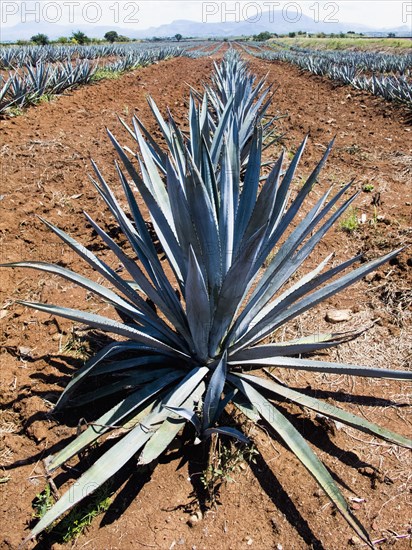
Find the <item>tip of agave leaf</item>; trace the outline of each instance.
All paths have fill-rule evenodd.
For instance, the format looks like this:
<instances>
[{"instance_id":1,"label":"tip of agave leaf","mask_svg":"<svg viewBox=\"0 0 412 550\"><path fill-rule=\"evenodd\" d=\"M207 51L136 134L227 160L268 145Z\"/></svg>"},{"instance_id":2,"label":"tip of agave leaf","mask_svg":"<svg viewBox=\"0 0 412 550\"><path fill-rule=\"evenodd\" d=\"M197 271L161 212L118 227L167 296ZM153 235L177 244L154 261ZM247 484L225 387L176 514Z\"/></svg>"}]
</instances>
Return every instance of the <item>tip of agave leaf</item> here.
<instances>
[{"instance_id":1,"label":"tip of agave leaf","mask_svg":"<svg viewBox=\"0 0 412 550\"><path fill-rule=\"evenodd\" d=\"M37 214L36 213L36 217L45 224L48 225L52 225L51 222L49 222L44 218L41 216Z\"/></svg>"},{"instance_id":2,"label":"tip of agave leaf","mask_svg":"<svg viewBox=\"0 0 412 550\"><path fill-rule=\"evenodd\" d=\"M49 474L53 472L54 470L54 468L50 468L50 464L52 463L54 459L54 455L50 455L44 459L43 462L45 469L46 473Z\"/></svg>"},{"instance_id":3,"label":"tip of agave leaf","mask_svg":"<svg viewBox=\"0 0 412 550\"><path fill-rule=\"evenodd\" d=\"M29 542L35 539L36 537L36 535L30 533L19 545L18 548L18 550L23 550Z\"/></svg>"}]
</instances>

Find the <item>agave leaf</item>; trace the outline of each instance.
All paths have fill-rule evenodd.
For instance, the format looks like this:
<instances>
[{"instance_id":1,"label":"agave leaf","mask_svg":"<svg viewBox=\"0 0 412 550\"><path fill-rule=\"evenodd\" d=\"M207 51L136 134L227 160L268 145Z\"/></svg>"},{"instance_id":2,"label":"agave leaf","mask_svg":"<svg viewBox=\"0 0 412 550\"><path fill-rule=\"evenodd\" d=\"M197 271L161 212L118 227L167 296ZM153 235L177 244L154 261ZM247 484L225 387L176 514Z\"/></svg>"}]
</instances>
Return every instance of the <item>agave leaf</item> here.
<instances>
[{"instance_id":1,"label":"agave leaf","mask_svg":"<svg viewBox=\"0 0 412 550\"><path fill-rule=\"evenodd\" d=\"M353 427L361 431L381 438L392 443L408 448L412 448L412 440L390 431L366 420L362 417L356 415L345 411L328 403L325 403L320 400L306 395L298 391L289 388L278 383L273 380L269 380L253 376L242 374L241 378L246 380L255 386L287 399L302 406L306 407L328 417Z\"/></svg>"},{"instance_id":2,"label":"agave leaf","mask_svg":"<svg viewBox=\"0 0 412 550\"><path fill-rule=\"evenodd\" d=\"M207 190L211 204L214 205L215 211L217 212L219 201L219 192L217 179L217 175L214 168L213 162L210 155L210 150L206 140L203 138L202 157L201 176Z\"/></svg>"},{"instance_id":3,"label":"agave leaf","mask_svg":"<svg viewBox=\"0 0 412 550\"><path fill-rule=\"evenodd\" d=\"M76 407L83 406L88 403L91 404L120 392L124 393L127 391L131 391L160 377L168 375L170 373L177 373L183 376L185 371L178 371L172 368L153 368L149 369L137 369L130 372L117 373L116 378L111 377L111 380L104 380L98 388L83 393L79 393L66 407Z\"/></svg>"},{"instance_id":4,"label":"agave leaf","mask_svg":"<svg viewBox=\"0 0 412 550\"><path fill-rule=\"evenodd\" d=\"M142 428L139 424L125 436L91 466L71 487L43 517L39 521L32 530L26 541L34 538L50 525L63 514L94 491L117 472L134 454L140 450L153 434L153 432ZM152 420L154 415L148 415Z\"/></svg>"},{"instance_id":5,"label":"agave leaf","mask_svg":"<svg viewBox=\"0 0 412 550\"><path fill-rule=\"evenodd\" d=\"M249 317L254 314L254 324L258 323L261 319L265 318L268 313L273 310L281 304L286 308L287 308L289 304L286 299L292 295L296 297L297 290L302 292L302 288L308 288L311 282L316 279L334 255L334 252L327 257L313 270L306 274L290 287L283 292L274 300L265 306L256 315L256 308L253 308L250 313ZM271 290L276 291L276 287L280 287L286 279L286 274L282 272L278 274L280 281L275 283L275 288ZM298 261L295 262L290 262L290 268L283 271L292 272L296 272Z\"/></svg>"},{"instance_id":6,"label":"agave leaf","mask_svg":"<svg viewBox=\"0 0 412 550\"><path fill-rule=\"evenodd\" d=\"M197 166L199 166L201 157L201 130L200 126L199 113L194 101L193 95L191 93L189 103L189 114L190 136L190 145L191 155L193 159Z\"/></svg>"},{"instance_id":7,"label":"agave leaf","mask_svg":"<svg viewBox=\"0 0 412 550\"><path fill-rule=\"evenodd\" d=\"M237 214L241 181L241 173L240 175L241 167L239 137L238 123L235 116L231 122L231 127L229 137L227 140L228 157L230 160L230 165L232 184L233 201L234 215L234 219L236 218Z\"/></svg>"},{"instance_id":8,"label":"agave leaf","mask_svg":"<svg viewBox=\"0 0 412 550\"><path fill-rule=\"evenodd\" d=\"M232 437L238 440L242 443L248 445L251 443L250 439L246 437L243 433L238 430L234 428L225 426L214 428L210 428L206 429L203 433L203 437L206 438L210 437L213 434L217 434Z\"/></svg>"},{"instance_id":9,"label":"agave leaf","mask_svg":"<svg viewBox=\"0 0 412 550\"><path fill-rule=\"evenodd\" d=\"M184 407L171 407L165 405L165 408L187 420L192 423L196 431L199 435L201 432L201 423L199 418L197 414L191 409Z\"/></svg>"},{"instance_id":10,"label":"agave leaf","mask_svg":"<svg viewBox=\"0 0 412 550\"><path fill-rule=\"evenodd\" d=\"M235 208L235 203L233 187L233 167L229 153L229 147L224 145L222 155L220 179L220 193L219 216L219 232L222 254L222 267L223 277L227 273L232 263L232 257L234 246L234 230Z\"/></svg>"},{"instance_id":11,"label":"agave leaf","mask_svg":"<svg viewBox=\"0 0 412 550\"><path fill-rule=\"evenodd\" d=\"M122 427L113 431L107 438L110 439L121 436L128 431L132 429L139 423L148 416L149 413L156 411L160 411L161 403L163 397L164 399L164 392L159 392L154 400L150 400L148 405L143 408L138 407L138 413L131 416L122 421Z\"/></svg>"},{"instance_id":12,"label":"agave leaf","mask_svg":"<svg viewBox=\"0 0 412 550\"><path fill-rule=\"evenodd\" d=\"M178 281L183 282L181 269L184 264L181 253L175 234L174 225L169 225L170 211L170 204L167 200L167 206L163 204L167 211L162 211L162 205L159 204L147 184L150 182L151 172L144 182L111 132L107 130L109 137L115 148L126 169L142 196L149 210L159 239L167 255L170 264L175 274ZM158 176L157 171L153 164L151 166ZM141 162L141 170L146 169ZM153 187L153 181L151 185Z\"/></svg>"},{"instance_id":13,"label":"agave leaf","mask_svg":"<svg viewBox=\"0 0 412 550\"><path fill-rule=\"evenodd\" d=\"M174 220L171 213L169 198L167 191L151 155L148 146L136 124L134 127L139 146L140 151L143 156L145 167L148 173L149 178L146 180L150 191L166 219L170 227L174 232Z\"/></svg>"},{"instance_id":14,"label":"agave leaf","mask_svg":"<svg viewBox=\"0 0 412 550\"><path fill-rule=\"evenodd\" d=\"M218 223L215 208L199 172L192 159L189 158L189 167L190 173L186 180L186 193L190 210L192 214L192 221L197 233L202 251L202 261L206 268L207 274L207 282L209 290L209 296L213 297L214 294L220 286L222 277L221 254Z\"/></svg>"},{"instance_id":15,"label":"agave leaf","mask_svg":"<svg viewBox=\"0 0 412 550\"><path fill-rule=\"evenodd\" d=\"M105 202L108 207L119 224L121 229L129 241L134 251L138 256L147 272L149 277L153 284L157 287L157 278L161 272L160 263L158 259L156 251L143 219L136 211L135 205L132 201L132 193L126 179L117 162L115 162L116 169L122 184L124 190L125 190L136 226L135 228L124 212L110 188L101 174L96 164L92 160L92 165L99 181L99 183L92 178L90 179L95 188Z\"/></svg>"},{"instance_id":16,"label":"agave leaf","mask_svg":"<svg viewBox=\"0 0 412 550\"><path fill-rule=\"evenodd\" d=\"M48 227L67 244L83 259L94 269L104 277L126 296L132 301L135 300L136 292L113 270L104 262L98 259L94 254L63 231L44 219L40 218L43 223Z\"/></svg>"},{"instance_id":17,"label":"agave leaf","mask_svg":"<svg viewBox=\"0 0 412 550\"><path fill-rule=\"evenodd\" d=\"M362 256L357 256L329 270L314 277L311 276L312 272L303 277L303 281L299 281L276 299L258 312L255 308L249 310L246 316L243 311L233 328L233 335L231 335L231 341L240 340L241 334L248 334L247 331L252 329L258 322L264 318L274 317L279 311L285 311L295 302L304 295L317 288L322 284L344 271L349 267L360 260ZM238 345L234 345L234 349L238 349ZM248 309L249 302L245 308ZM317 267L314 271L318 271Z\"/></svg>"},{"instance_id":18,"label":"agave leaf","mask_svg":"<svg viewBox=\"0 0 412 550\"><path fill-rule=\"evenodd\" d=\"M228 101L219 119L219 123L214 134L210 151L211 158L213 163L216 169L220 156L221 150L223 145L223 141L224 133L226 132L231 111L234 99L235 98L228 99Z\"/></svg>"},{"instance_id":19,"label":"agave leaf","mask_svg":"<svg viewBox=\"0 0 412 550\"><path fill-rule=\"evenodd\" d=\"M308 137L306 135L296 152L283 177L276 196L276 201L273 208L273 218L280 221L287 204L290 191L290 187L296 170L305 148Z\"/></svg>"},{"instance_id":20,"label":"agave leaf","mask_svg":"<svg viewBox=\"0 0 412 550\"><path fill-rule=\"evenodd\" d=\"M347 503L332 477L328 471L309 446L302 436L285 416L281 414L278 410L247 382L239 377L230 375L229 379L257 408L261 416L274 430L307 469L324 491L349 524L355 531L362 540L372 547L371 541L367 532L356 517L352 513Z\"/></svg>"},{"instance_id":21,"label":"agave leaf","mask_svg":"<svg viewBox=\"0 0 412 550\"><path fill-rule=\"evenodd\" d=\"M308 241L299 251L298 248L307 235L312 231L317 224L335 204L342 194L350 187L351 183L336 195L317 216L318 211L325 202L329 192L323 196L304 219L286 240L271 262L254 290L247 306L238 320L239 325L246 316L253 319L257 316L261 317L261 311L264 306L296 271L313 250L326 232L351 203L356 195L350 198ZM278 231L276 231L266 244L265 252L269 252L277 239ZM263 251L257 263L257 267L264 259Z\"/></svg>"},{"instance_id":22,"label":"agave leaf","mask_svg":"<svg viewBox=\"0 0 412 550\"><path fill-rule=\"evenodd\" d=\"M244 181L242 191L240 195L239 205L236 217L235 246L237 250L239 245L251 217L256 200L258 191L262 146L262 133L260 128L255 128L252 140L251 148Z\"/></svg>"},{"instance_id":23,"label":"agave leaf","mask_svg":"<svg viewBox=\"0 0 412 550\"><path fill-rule=\"evenodd\" d=\"M192 410L196 404L201 398L205 390L205 384L202 382L182 405L182 407L174 408L176 413L173 412L173 408L164 404L164 408L171 410L172 414L166 419L150 440L145 446L139 458L138 464L141 465L148 464L159 457L162 452L167 448L185 424L186 420L181 418L182 415L175 410Z\"/></svg>"},{"instance_id":24,"label":"agave leaf","mask_svg":"<svg viewBox=\"0 0 412 550\"><path fill-rule=\"evenodd\" d=\"M302 248L295 253L294 258L297 264L301 265L326 233L357 197L359 193L355 193L339 208L337 210L308 240L302 247ZM314 226L319 220L323 218L328 211L333 207L339 195L339 192L326 206L313 221ZM311 230L313 226L309 226L305 233L305 237ZM286 280L286 276L284 276L281 284ZM351 185L351 183L347 186Z\"/></svg>"},{"instance_id":25,"label":"agave leaf","mask_svg":"<svg viewBox=\"0 0 412 550\"><path fill-rule=\"evenodd\" d=\"M106 193L94 184L112 211L136 253L142 262L158 292L157 298L152 298L151 286L141 274L140 269L131 262L123 254L123 259L127 268L134 276L147 295L156 303L161 302L160 294L164 305L161 309L165 312L182 334L190 341L190 336L186 324L186 320L180 303L173 289L162 268L152 244L145 246L145 241L151 241L143 221L139 222L140 232L147 237L144 241L137 233L108 188ZM120 249L103 231L96 228L94 223L94 227L100 235L115 252L118 256L122 255ZM152 196L142 181L142 189L146 191L148 201L152 200L155 208L164 223L164 227L168 227L167 223ZM135 182L141 180L133 166L121 150L120 154L124 156L123 160L131 174L135 175ZM106 185L101 177L102 184Z\"/></svg>"},{"instance_id":26,"label":"agave leaf","mask_svg":"<svg viewBox=\"0 0 412 550\"><path fill-rule=\"evenodd\" d=\"M303 370L315 372L322 372L332 374L348 374L354 376L381 378L386 378L402 380L412 380L412 372L399 370L376 368L340 363L302 359L292 357L270 356L252 359L248 359L244 361L227 361L230 365L235 364L238 366L274 366L296 370Z\"/></svg>"},{"instance_id":27,"label":"agave leaf","mask_svg":"<svg viewBox=\"0 0 412 550\"><path fill-rule=\"evenodd\" d=\"M215 417L215 422L219 419L227 405L231 402L233 398L238 391L238 390L234 388L230 388L226 386L227 387L224 387L225 394L223 398L219 400L218 406L216 410Z\"/></svg>"},{"instance_id":28,"label":"agave leaf","mask_svg":"<svg viewBox=\"0 0 412 550\"><path fill-rule=\"evenodd\" d=\"M201 109L200 116L200 126L203 140L206 142L208 149L211 145L211 139L209 121L209 117L208 100L207 95L208 94L204 93Z\"/></svg>"},{"instance_id":29,"label":"agave leaf","mask_svg":"<svg viewBox=\"0 0 412 550\"><path fill-rule=\"evenodd\" d=\"M125 175L121 169L117 161L116 160L115 164L118 175L123 187L136 228L136 230L141 240L144 244L144 248L142 247L144 254L150 262L150 264L155 264L158 269L160 266L160 262L158 258L156 250L138 205L135 197ZM130 223L127 223L127 217L123 217L125 224L132 233L133 229L134 229ZM122 208L118 204L116 211L120 213Z\"/></svg>"},{"instance_id":30,"label":"agave leaf","mask_svg":"<svg viewBox=\"0 0 412 550\"><path fill-rule=\"evenodd\" d=\"M172 158L175 164L179 174L179 176L183 182L185 177L186 171L186 157L185 153L186 149L184 139L182 133L175 122L169 110L168 112L170 125L173 130L172 139Z\"/></svg>"},{"instance_id":31,"label":"agave leaf","mask_svg":"<svg viewBox=\"0 0 412 550\"><path fill-rule=\"evenodd\" d=\"M227 362L227 353L225 351L214 370L207 389L203 406L202 433L209 427L212 426L216 418L216 413L219 407L223 390L226 382Z\"/></svg>"},{"instance_id":32,"label":"agave leaf","mask_svg":"<svg viewBox=\"0 0 412 550\"><path fill-rule=\"evenodd\" d=\"M99 284L68 269L53 264L49 264L45 262L31 262L15 262L7 264L0 264L0 267L8 267L17 268L22 267L35 269L55 274L75 283L101 297L106 301L139 323L146 325L149 323L153 328L157 329L157 325L147 319L147 317L144 313L109 289ZM159 331L159 334L163 334L163 331Z\"/></svg>"},{"instance_id":33,"label":"agave leaf","mask_svg":"<svg viewBox=\"0 0 412 550\"><path fill-rule=\"evenodd\" d=\"M156 353L156 354L139 355L130 359L123 359L107 362L96 367L91 375L88 375L95 377L110 374L123 374L130 369L135 369L141 367L143 372L147 366L153 367L153 369L146 369L149 375L151 371L156 369L158 365L162 365L164 368L168 368L172 366L176 366L176 359Z\"/></svg>"},{"instance_id":34,"label":"agave leaf","mask_svg":"<svg viewBox=\"0 0 412 550\"><path fill-rule=\"evenodd\" d=\"M332 148L334 141L333 139L329 144L322 158L310 175L283 217L280 217L283 210L281 206L274 210L273 218L279 222L274 223L273 229L276 229L276 242L280 239L284 232L291 224L297 213L300 209L304 201L316 182L320 172L326 162ZM290 167L291 170L286 173L282 181L282 186L285 186L282 196L286 194L287 187L291 184L297 163L293 167L292 163ZM296 154L298 155L297 162L300 160L306 145L307 138L305 138ZM286 204L283 200L281 204Z\"/></svg>"},{"instance_id":35,"label":"agave leaf","mask_svg":"<svg viewBox=\"0 0 412 550\"><path fill-rule=\"evenodd\" d=\"M327 349L349 341L357 337L367 329L360 329L353 331L349 331L342 333L325 333L315 334L311 336L294 340L265 345L260 345L244 349L235 353L229 353L229 364L237 364L238 360L247 362L254 359L261 359L269 357L297 355L311 353L323 349Z\"/></svg>"},{"instance_id":36,"label":"agave leaf","mask_svg":"<svg viewBox=\"0 0 412 550\"><path fill-rule=\"evenodd\" d=\"M137 245L136 253L140 253L143 255L142 262L150 261L156 264L157 255L156 251L142 216L139 211L129 184L117 160L114 162L116 170L127 198L135 226L131 222L120 205L116 197L104 178L95 162L91 160L92 166L98 181L90 176L90 180L118 222L122 230L128 238L133 248ZM152 271L149 262L145 267L152 278Z\"/></svg>"},{"instance_id":37,"label":"agave leaf","mask_svg":"<svg viewBox=\"0 0 412 550\"><path fill-rule=\"evenodd\" d=\"M207 288L198 262L192 247L190 247L189 256L188 275L185 288L186 312L193 341L195 344L197 353L202 361L206 361L208 357L208 338L210 327L210 306Z\"/></svg>"},{"instance_id":38,"label":"agave leaf","mask_svg":"<svg viewBox=\"0 0 412 550\"><path fill-rule=\"evenodd\" d=\"M260 226L261 228L263 221L267 225L270 219L273 214L273 210L277 202L277 196L279 181L283 159L283 154L282 154L269 174L257 199L242 238L242 243L246 241Z\"/></svg>"},{"instance_id":39,"label":"agave leaf","mask_svg":"<svg viewBox=\"0 0 412 550\"><path fill-rule=\"evenodd\" d=\"M237 393L235 393L232 399L233 403L239 411L240 410L251 422L255 423L259 422L261 418L259 413L257 409L251 401L236 388Z\"/></svg>"},{"instance_id":40,"label":"agave leaf","mask_svg":"<svg viewBox=\"0 0 412 550\"><path fill-rule=\"evenodd\" d=\"M99 315L74 309L40 303L36 303L21 301L17 301L19 304L55 315L86 324L92 327L124 336L146 345L151 349L155 351L159 351L167 355L178 357L182 359L188 359L188 356L177 349L171 347L156 339L149 336L143 332L129 326Z\"/></svg>"},{"instance_id":41,"label":"agave leaf","mask_svg":"<svg viewBox=\"0 0 412 550\"><path fill-rule=\"evenodd\" d=\"M170 144L172 139L171 132L166 122L160 112L158 108L156 103L151 96L148 96L147 100L150 107L160 128L167 143Z\"/></svg>"},{"instance_id":42,"label":"agave leaf","mask_svg":"<svg viewBox=\"0 0 412 550\"><path fill-rule=\"evenodd\" d=\"M66 403L79 384L99 366L102 362L119 354L129 351L135 351L139 353L151 349L143 344L129 341L121 342L116 341L109 344L99 351L91 358L87 361L83 367L78 370L72 379L71 379L61 395L55 407L55 410L63 407Z\"/></svg>"},{"instance_id":43,"label":"agave leaf","mask_svg":"<svg viewBox=\"0 0 412 550\"><path fill-rule=\"evenodd\" d=\"M254 265L254 262L259 250L260 244L264 236L265 226L263 226L253 234L240 252L230 268L222 284L216 306L212 326L210 333L209 348L209 356L212 357L216 356L218 349L225 334L236 312L240 306L244 296L249 280L248 275Z\"/></svg>"},{"instance_id":44,"label":"agave leaf","mask_svg":"<svg viewBox=\"0 0 412 550\"><path fill-rule=\"evenodd\" d=\"M178 176L169 159L167 161L167 182L172 212L175 219L175 224L178 240L185 258L185 262L188 263L189 251L190 246L192 246L197 257L201 257L201 250L197 234L191 218L191 214L182 181ZM187 278L187 270L186 275Z\"/></svg>"},{"instance_id":45,"label":"agave leaf","mask_svg":"<svg viewBox=\"0 0 412 550\"><path fill-rule=\"evenodd\" d=\"M139 127L141 131L146 139L152 155L157 165L161 169L165 164L165 160L166 156L163 152L159 146L154 140L150 133L138 118L134 117L135 122ZM138 142L137 137L135 133L125 121L120 117L118 117L121 123L136 142Z\"/></svg>"}]
</instances>

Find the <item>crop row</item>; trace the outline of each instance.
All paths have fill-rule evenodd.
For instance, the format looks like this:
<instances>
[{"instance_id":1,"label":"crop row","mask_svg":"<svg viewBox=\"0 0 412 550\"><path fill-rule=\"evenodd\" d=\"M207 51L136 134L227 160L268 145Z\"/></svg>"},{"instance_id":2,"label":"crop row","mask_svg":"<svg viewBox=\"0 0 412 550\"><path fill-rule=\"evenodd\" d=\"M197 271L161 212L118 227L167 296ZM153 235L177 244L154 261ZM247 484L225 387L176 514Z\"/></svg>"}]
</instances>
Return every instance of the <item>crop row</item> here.
<instances>
[{"instance_id":1,"label":"crop row","mask_svg":"<svg viewBox=\"0 0 412 550\"><path fill-rule=\"evenodd\" d=\"M131 55L136 55L143 52L175 49L169 42L157 43L137 43L102 45L64 45L58 46L54 45L38 46L16 46L0 48L0 69L13 69L28 66L33 66L40 62L47 62L52 63L63 62L69 60L74 61L81 59L95 60L107 57L127 57ZM193 42L180 42L179 47L185 49L193 48ZM200 42L195 44L196 50L209 47L209 42Z\"/></svg>"},{"instance_id":2,"label":"crop row","mask_svg":"<svg viewBox=\"0 0 412 550\"><path fill-rule=\"evenodd\" d=\"M81 57L69 57L62 61L51 62L40 59L33 65L28 65L23 68L19 68L10 73L7 79L0 76L0 113L11 107L22 108L39 101L42 96L59 94L65 90L89 82L98 70L102 69L106 72L122 72L149 65L158 61L180 56L199 57L213 53L209 51L188 51L182 48L169 46L162 48L138 48L118 49L110 47L106 49L100 48L102 56L116 53L118 59L102 64L98 64L101 59L97 56L90 58L83 53ZM92 50L100 47L86 47L90 55Z\"/></svg>"},{"instance_id":3,"label":"crop row","mask_svg":"<svg viewBox=\"0 0 412 550\"><path fill-rule=\"evenodd\" d=\"M391 54L379 52L345 51L331 51L333 50L319 51L292 47L290 51L303 56L308 56L326 60L333 64L338 65L343 64L365 72L382 73L396 73L400 75L409 74L412 68L412 53L402 54Z\"/></svg>"},{"instance_id":4,"label":"crop row","mask_svg":"<svg viewBox=\"0 0 412 550\"><path fill-rule=\"evenodd\" d=\"M341 82L360 90L365 90L389 100L394 100L412 107L412 82L410 77L411 71L412 58L410 54L397 56L393 55L387 57L386 62L384 54L359 52L315 52L311 50L300 51L284 50L271 51L267 50L258 51L243 46L247 53L259 58L271 61L282 61L294 64L302 69L321 76L327 76L333 80ZM372 61L374 55L377 60L374 66ZM388 74L390 66L393 74Z\"/></svg>"}]
</instances>

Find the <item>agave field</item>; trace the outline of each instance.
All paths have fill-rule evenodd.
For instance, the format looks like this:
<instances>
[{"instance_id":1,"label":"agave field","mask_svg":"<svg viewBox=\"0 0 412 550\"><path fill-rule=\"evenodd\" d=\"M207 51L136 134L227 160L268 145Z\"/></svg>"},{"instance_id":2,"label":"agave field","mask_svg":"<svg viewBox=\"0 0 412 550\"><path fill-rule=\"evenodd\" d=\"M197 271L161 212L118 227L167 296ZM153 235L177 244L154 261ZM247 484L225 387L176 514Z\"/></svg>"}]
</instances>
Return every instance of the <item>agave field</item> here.
<instances>
[{"instance_id":1,"label":"agave field","mask_svg":"<svg viewBox=\"0 0 412 550\"><path fill-rule=\"evenodd\" d=\"M295 51L203 42L197 45L117 47L9 49L0 52L3 75L1 222L1 349L0 472L2 548L55 548L184 548L331 549L351 547L410 548L410 496L412 359L410 341L412 296L411 215L412 139L407 113L410 100L410 56ZM349 66L358 79L390 80L392 93L377 98L361 86L334 86ZM118 78L92 79L102 69ZM9 108L31 106L18 115ZM304 69L329 78L313 78Z\"/></svg>"}]
</instances>

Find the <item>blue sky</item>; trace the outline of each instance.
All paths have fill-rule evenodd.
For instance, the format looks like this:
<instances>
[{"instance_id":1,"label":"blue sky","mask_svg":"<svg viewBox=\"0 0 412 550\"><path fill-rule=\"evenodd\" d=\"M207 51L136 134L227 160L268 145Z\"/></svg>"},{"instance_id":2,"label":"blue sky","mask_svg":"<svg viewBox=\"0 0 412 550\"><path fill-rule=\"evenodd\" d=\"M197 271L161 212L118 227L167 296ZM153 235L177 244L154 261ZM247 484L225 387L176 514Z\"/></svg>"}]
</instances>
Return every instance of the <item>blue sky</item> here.
<instances>
[{"instance_id":1,"label":"blue sky","mask_svg":"<svg viewBox=\"0 0 412 550\"><path fill-rule=\"evenodd\" d=\"M21 22L30 26L36 21L47 21L51 24L95 25L116 25L127 29L132 25L137 30L172 22L177 19L217 22L223 19L234 20L238 18L253 17L261 11L278 10L286 10L290 17L299 12L313 18L335 20L342 22L362 23L375 27L392 27L406 24L412 26L412 1L384 0L341 0L331 1L303 0L292 2L263 0L249 1L185 0L161 0L155 1L141 0L1 0L1 28L6 29Z\"/></svg>"}]
</instances>

